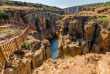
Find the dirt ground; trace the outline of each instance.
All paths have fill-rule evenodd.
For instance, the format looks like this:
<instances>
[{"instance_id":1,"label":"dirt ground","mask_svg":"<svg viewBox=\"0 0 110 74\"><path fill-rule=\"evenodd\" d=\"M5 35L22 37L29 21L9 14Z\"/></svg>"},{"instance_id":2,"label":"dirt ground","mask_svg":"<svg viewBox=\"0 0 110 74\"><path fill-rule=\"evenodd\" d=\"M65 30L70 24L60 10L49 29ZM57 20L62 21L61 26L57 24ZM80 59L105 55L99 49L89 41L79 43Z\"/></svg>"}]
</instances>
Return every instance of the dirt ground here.
<instances>
[{"instance_id":1,"label":"dirt ground","mask_svg":"<svg viewBox=\"0 0 110 74\"><path fill-rule=\"evenodd\" d=\"M15 26L6 25L4 26L0 26L0 44L2 44L12 39L17 36L21 35L23 33L25 29L23 28L19 28L21 27Z\"/></svg>"},{"instance_id":2,"label":"dirt ground","mask_svg":"<svg viewBox=\"0 0 110 74\"><path fill-rule=\"evenodd\" d=\"M91 53L89 54L80 56L76 56L73 58L70 57L65 59L58 59L56 62L55 60L49 59L43 63L43 65L38 68L35 69L33 73L34 74L110 74L110 52L109 54L107 53L109 55L99 54L95 54Z\"/></svg>"}]
</instances>

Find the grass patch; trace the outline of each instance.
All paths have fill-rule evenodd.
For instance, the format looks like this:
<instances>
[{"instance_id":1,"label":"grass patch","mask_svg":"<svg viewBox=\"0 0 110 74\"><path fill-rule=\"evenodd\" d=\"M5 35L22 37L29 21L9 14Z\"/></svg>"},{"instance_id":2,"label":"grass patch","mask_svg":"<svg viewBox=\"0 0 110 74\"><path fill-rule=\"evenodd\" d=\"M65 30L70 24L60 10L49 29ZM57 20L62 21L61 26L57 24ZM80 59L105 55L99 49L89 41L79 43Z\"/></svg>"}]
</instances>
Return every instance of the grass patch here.
<instances>
[{"instance_id":1,"label":"grass patch","mask_svg":"<svg viewBox=\"0 0 110 74\"><path fill-rule=\"evenodd\" d=\"M110 17L99 17L98 20L99 21L105 22L110 20Z\"/></svg>"},{"instance_id":2,"label":"grass patch","mask_svg":"<svg viewBox=\"0 0 110 74\"><path fill-rule=\"evenodd\" d=\"M26 49L29 49L30 47L29 43L26 41L24 41L24 43L22 47Z\"/></svg>"},{"instance_id":3,"label":"grass patch","mask_svg":"<svg viewBox=\"0 0 110 74\"><path fill-rule=\"evenodd\" d=\"M0 30L0 34L1 33L5 32L3 31L7 29L1 28Z\"/></svg>"},{"instance_id":4,"label":"grass patch","mask_svg":"<svg viewBox=\"0 0 110 74\"><path fill-rule=\"evenodd\" d=\"M15 35L15 33L7 32L5 33L8 35Z\"/></svg>"},{"instance_id":5,"label":"grass patch","mask_svg":"<svg viewBox=\"0 0 110 74\"><path fill-rule=\"evenodd\" d=\"M72 56L66 55L62 56L64 57L60 57L63 59L67 59L71 57Z\"/></svg>"}]
</instances>

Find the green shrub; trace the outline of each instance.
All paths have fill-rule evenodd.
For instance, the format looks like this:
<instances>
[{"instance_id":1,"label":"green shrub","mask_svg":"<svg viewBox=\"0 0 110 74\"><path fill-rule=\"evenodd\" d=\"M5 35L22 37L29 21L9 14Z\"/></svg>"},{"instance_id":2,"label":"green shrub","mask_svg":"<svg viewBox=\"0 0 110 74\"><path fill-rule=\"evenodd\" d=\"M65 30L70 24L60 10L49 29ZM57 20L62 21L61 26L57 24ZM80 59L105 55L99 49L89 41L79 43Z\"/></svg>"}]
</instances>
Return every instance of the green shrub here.
<instances>
[{"instance_id":1,"label":"green shrub","mask_svg":"<svg viewBox=\"0 0 110 74\"><path fill-rule=\"evenodd\" d=\"M7 35L14 35L14 34L10 32L6 32Z\"/></svg>"},{"instance_id":2,"label":"green shrub","mask_svg":"<svg viewBox=\"0 0 110 74\"><path fill-rule=\"evenodd\" d=\"M5 29L3 28L1 28L0 31L0 33L3 33Z\"/></svg>"},{"instance_id":3,"label":"green shrub","mask_svg":"<svg viewBox=\"0 0 110 74\"><path fill-rule=\"evenodd\" d=\"M23 45L23 48L28 49L30 48L30 45L25 41Z\"/></svg>"},{"instance_id":4,"label":"green shrub","mask_svg":"<svg viewBox=\"0 0 110 74\"><path fill-rule=\"evenodd\" d=\"M99 16L98 21L106 22L110 20L110 17L100 17Z\"/></svg>"},{"instance_id":5,"label":"green shrub","mask_svg":"<svg viewBox=\"0 0 110 74\"><path fill-rule=\"evenodd\" d=\"M9 18L7 12L3 10L1 10L0 13L0 20L8 20Z\"/></svg>"},{"instance_id":6,"label":"green shrub","mask_svg":"<svg viewBox=\"0 0 110 74\"><path fill-rule=\"evenodd\" d=\"M100 24L104 27L103 28L107 29L108 25L109 22L110 24L110 17L99 17L97 20L99 24Z\"/></svg>"},{"instance_id":7,"label":"green shrub","mask_svg":"<svg viewBox=\"0 0 110 74\"><path fill-rule=\"evenodd\" d=\"M32 9L35 10L36 10L36 7L32 6Z\"/></svg>"},{"instance_id":8,"label":"green shrub","mask_svg":"<svg viewBox=\"0 0 110 74\"><path fill-rule=\"evenodd\" d=\"M64 58L62 57L64 59L67 59L71 57L71 56L68 55L64 55Z\"/></svg>"}]
</instances>

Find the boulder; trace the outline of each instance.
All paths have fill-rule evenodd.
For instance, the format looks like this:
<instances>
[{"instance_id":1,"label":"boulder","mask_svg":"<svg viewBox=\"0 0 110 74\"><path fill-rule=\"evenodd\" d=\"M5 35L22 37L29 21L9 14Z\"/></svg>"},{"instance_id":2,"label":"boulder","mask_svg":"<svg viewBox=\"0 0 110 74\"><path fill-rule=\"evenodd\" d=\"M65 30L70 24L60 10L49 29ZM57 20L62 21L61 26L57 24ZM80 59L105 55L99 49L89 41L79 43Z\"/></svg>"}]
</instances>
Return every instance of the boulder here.
<instances>
[{"instance_id":1,"label":"boulder","mask_svg":"<svg viewBox=\"0 0 110 74\"><path fill-rule=\"evenodd\" d=\"M49 59L51 54L51 49L50 42L47 40L45 39L41 42L43 43L45 47L45 51L46 53L45 52L46 59Z\"/></svg>"},{"instance_id":2,"label":"boulder","mask_svg":"<svg viewBox=\"0 0 110 74\"><path fill-rule=\"evenodd\" d=\"M110 32L107 37L101 42L100 47L100 51L102 52L106 51L110 51Z\"/></svg>"},{"instance_id":3,"label":"boulder","mask_svg":"<svg viewBox=\"0 0 110 74\"><path fill-rule=\"evenodd\" d=\"M81 55L82 51L81 47L79 46L79 42L78 41L74 42L73 43L70 39L69 41L69 35L64 35L66 36L61 36L59 40L58 53L58 58L62 58L61 57L63 58L65 56L72 56Z\"/></svg>"}]
</instances>

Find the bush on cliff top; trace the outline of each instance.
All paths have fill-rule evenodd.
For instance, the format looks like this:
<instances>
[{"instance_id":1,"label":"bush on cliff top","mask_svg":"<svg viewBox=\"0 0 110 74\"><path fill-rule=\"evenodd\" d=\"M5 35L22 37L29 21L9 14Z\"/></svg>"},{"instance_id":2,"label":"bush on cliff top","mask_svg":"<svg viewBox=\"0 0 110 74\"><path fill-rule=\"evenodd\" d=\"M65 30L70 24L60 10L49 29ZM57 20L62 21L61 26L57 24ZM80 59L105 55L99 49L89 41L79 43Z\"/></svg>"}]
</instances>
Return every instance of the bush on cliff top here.
<instances>
[{"instance_id":1,"label":"bush on cliff top","mask_svg":"<svg viewBox=\"0 0 110 74\"><path fill-rule=\"evenodd\" d=\"M101 24L102 24L103 28L107 29L105 28L107 28L109 23L110 23L110 17L100 17L96 20Z\"/></svg>"},{"instance_id":2,"label":"bush on cliff top","mask_svg":"<svg viewBox=\"0 0 110 74\"><path fill-rule=\"evenodd\" d=\"M8 20L9 18L7 12L3 10L1 10L0 13L0 20Z\"/></svg>"},{"instance_id":3,"label":"bush on cliff top","mask_svg":"<svg viewBox=\"0 0 110 74\"><path fill-rule=\"evenodd\" d=\"M110 20L110 17L101 17L97 19L99 20L98 21L106 22Z\"/></svg>"}]
</instances>

